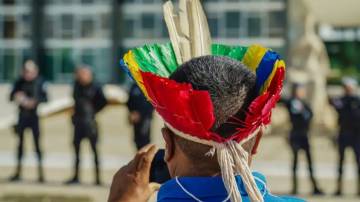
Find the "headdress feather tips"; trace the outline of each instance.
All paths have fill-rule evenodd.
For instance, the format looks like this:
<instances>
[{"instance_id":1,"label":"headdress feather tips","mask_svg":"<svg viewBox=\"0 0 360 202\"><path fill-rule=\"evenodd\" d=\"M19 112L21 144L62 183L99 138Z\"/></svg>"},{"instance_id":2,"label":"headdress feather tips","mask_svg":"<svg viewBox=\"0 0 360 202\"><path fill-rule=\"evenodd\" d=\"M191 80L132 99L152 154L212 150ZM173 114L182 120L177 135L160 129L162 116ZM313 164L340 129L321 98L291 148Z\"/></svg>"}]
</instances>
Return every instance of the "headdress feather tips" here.
<instances>
[{"instance_id":1,"label":"headdress feather tips","mask_svg":"<svg viewBox=\"0 0 360 202\"><path fill-rule=\"evenodd\" d=\"M193 58L207 55L211 55L211 37L209 27L207 21L206 16L199 0L181 0L179 3L179 13L175 13L174 7L171 1L166 2L163 7L164 13L164 17L167 27L169 31L170 39L177 57L178 64L181 64Z\"/></svg>"},{"instance_id":2,"label":"headdress feather tips","mask_svg":"<svg viewBox=\"0 0 360 202\"><path fill-rule=\"evenodd\" d=\"M241 202L241 197L232 178L235 172L241 175L248 193L252 201L263 201L255 182L247 165L247 157L240 145L259 133L265 125L270 124L272 110L275 106L280 97L285 71L285 63L276 52L259 45L243 46L230 46L219 44L212 44L208 25L204 11L199 0L179 0L179 13L176 13L173 5L170 0L163 5L164 17L169 33L171 43L147 45L131 50L126 54L120 64L132 77L171 130L178 135L192 141L213 146L216 150L219 164L222 171L222 176L232 202ZM238 129L237 133L228 138L225 138L211 130L215 120L213 105L208 91L194 90L190 84L177 83L176 81L169 79L170 75L182 64L194 58L207 55L224 56L241 62L256 74L255 88L257 96L248 107L244 127Z\"/></svg>"}]
</instances>

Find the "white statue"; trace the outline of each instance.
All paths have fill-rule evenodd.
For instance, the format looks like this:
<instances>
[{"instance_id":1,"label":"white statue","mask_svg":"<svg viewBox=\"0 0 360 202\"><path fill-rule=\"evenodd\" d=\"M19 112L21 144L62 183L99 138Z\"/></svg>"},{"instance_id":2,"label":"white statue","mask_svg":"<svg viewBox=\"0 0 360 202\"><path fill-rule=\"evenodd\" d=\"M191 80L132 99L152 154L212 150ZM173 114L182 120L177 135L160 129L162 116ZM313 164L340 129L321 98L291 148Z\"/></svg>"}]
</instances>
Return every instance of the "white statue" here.
<instances>
[{"instance_id":1,"label":"white statue","mask_svg":"<svg viewBox=\"0 0 360 202\"><path fill-rule=\"evenodd\" d=\"M290 59L291 62L289 70L289 77L290 82L299 82L308 84L308 100L314 112L314 123L323 125L329 127L333 126L334 122L336 121L331 108L328 102L327 88L326 83L327 76L330 71L330 65L329 60L325 46L321 38L317 35L315 30L316 26L316 22L314 16L309 12L307 12L305 17L304 26L304 33L291 49Z\"/></svg>"}]
</instances>

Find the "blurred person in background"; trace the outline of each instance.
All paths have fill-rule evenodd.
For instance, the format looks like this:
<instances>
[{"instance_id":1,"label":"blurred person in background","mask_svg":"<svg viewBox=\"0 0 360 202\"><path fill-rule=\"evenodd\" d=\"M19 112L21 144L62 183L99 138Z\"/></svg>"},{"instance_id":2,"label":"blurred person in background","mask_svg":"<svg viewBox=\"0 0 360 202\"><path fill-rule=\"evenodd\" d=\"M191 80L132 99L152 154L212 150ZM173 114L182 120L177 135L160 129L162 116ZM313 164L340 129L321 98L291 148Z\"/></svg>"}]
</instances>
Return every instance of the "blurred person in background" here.
<instances>
[{"instance_id":1,"label":"blurred person in background","mask_svg":"<svg viewBox=\"0 0 360 202\"><path fill-rule=\"evenodd\" d=\"M73 90L73 98L75 102L74 111L72 118L72 122L74 126L74 137L73 141L75 162L74 163L74 176L65 184L75 184L80 183L79 179L80 149L81 144L83 139L88 139L94 156L95 172L95 185L101 185L100 173L99 160L99 156L97 147L98 139L98 129L96 119L96 114L103 109L107 105L107 101L102 90L102 87L94 81L92 72L89 67L85 65L81 65L76 69L75 74L75 82Z\"/></svg>"},{"instance_id":2,"label":"blurred person in background","mask_svg":"<svg viewBox=\"0 0 360 202\"><path fill-rule=\"evenodd\" d=\"M128 120L129 119L129 124L133 125L134 137L134 141L136 145L137 150L141 149L141 148L150 143L150 135L153 110L152 106L146 99L137 85L133 83L130 89L129 93L129 97L127 105L129 112Z\"/></svg>"},{"instance_id":3,"label":"blurred person in background","mask_svg":"<svg viewBox=\"0 0 360 202\"><path fill-rule=\"evenodd\" d=\"M24 137L24 133L27 128L32 130L33 139L38 162L38 181L42 183L44 180L44 176L42 162L42 152L40 144L40 133L39 118L37 112L38 105L43 102L47 102L47 94L45 84L43 79L38 75L39 71L37 66L31 59L25 62L20 78L16 80L10 95L10 100L18 105L19 108L18 121L17 125L15 127L15 132L17 135L18 140L17 157L17 165L15 173L10 179L10 181L17 181L21 180L22 162L23 153Z\"/></svg>"},{"instance_id":4,"label":"blurred person in background","mask_svg":"<svg viewBox=\"0 0 360 202\"><path fill-rule=\"evenodd\" d=\"M289 136L289 142L293 155L293 165L292 169L293 175L292 179L293 183L292 194L298 194L297 168L298 170L298 157L299 151L304 150L308 164L308 169L313 187L313 194L316 195L323 194L323 192L319 189L315 178L313 172L313 165L309 140L309 131L313 113L309 105L305 102L306 94L306 90L304 85L300 84L293 84L292 91L292 95L290 99L285 101L286 106L289 114L292 127Z\"/></svg>"},{"instance_id":5,"label":"blurred person in background","mask_svg":"<svg viewBox=\"0 0 360 202\"><path fill-rule=\"evenodd\" d=\"M339 98L334 98L330 99L330 103L334 106L338 114L338 123L340 128L338 137L337 138L338 153L339 155L338 170L337 189L334 195L342 195L342 183L343 165L345 157L345 152L346 148L350 147L354 151L358 170L358 180L357 194L360 195L360 133L360 98L356 94L357 85L358 85L356 80L351 78L343 78L344 95Z\"/></svg>"}]
</instances>

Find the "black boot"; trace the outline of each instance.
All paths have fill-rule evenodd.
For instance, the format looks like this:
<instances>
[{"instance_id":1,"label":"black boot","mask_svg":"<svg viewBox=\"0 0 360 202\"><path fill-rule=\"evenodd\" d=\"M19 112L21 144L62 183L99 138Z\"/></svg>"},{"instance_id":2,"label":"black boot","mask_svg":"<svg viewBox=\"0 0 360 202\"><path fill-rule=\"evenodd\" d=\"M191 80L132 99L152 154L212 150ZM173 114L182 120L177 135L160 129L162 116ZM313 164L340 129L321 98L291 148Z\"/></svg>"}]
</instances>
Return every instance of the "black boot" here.
<instances>
[{"instance_id":1,"label":"black boot","mask_svg":"<svg viewBox=\"0 0 360 202\"><path fill-rule=\"evenodd\" d=\"M19 161L18 164L16 168L15 174L10 177L9 180L10 182L14 182L21 181L21 167L22 169L21 164Z\"/></svg>"},{"instance_id":2,"label":"black boot","mask_svg":"<svg viewBox=\"0 0 360 202\"><path fill-rule=\"evenodd\" d=\"M96 186L100 186L102 183L101 182L100 171L98 163L96 163L95 168L95 184Z\"/></svg>"},{"instance_id":3,"label":"black boot","mask_svg":"<svg viewBox=\"0 0 360 202\"><path fill-rule=\"evenodd\" d=\"M96 177L95 184L97 186L101 186L102 184L102 183L99 177Z\"/></svg>"},{"instance_id":4,"label":"black boot","mask_svg":"<svg viewBox=\"0 0 360 202\"><path fill-rule=\"evenodd\" d=\"M313 195L324 195L323 191L320 189L319 188L313 175L311 173L311 179L313 186Z\"/></svg>"},{"instance_id":5,"label":"black boot","mask_svg":"<svg viewBox=\"0 0 360 202\"><path fill-rule=\"evenodd\" d=\"M292 195L296 195L298 194L297 181L296 171L293 171L292 181L293 183L291 194Z\"/></svg>"},{"instance_id":6,"label":"black boot","mask_svg":"<svg viewBox=\"0 0 360 202\"><path fill-rule=\"evenodd\" d=\"M38 182L40 183L44 183L45 181L43 168L41 160L39 163L38 170Z\"/></svg>"},{"instance_id":7,"label":"black boot","mask_svg":"<svg viewBox=\"0 0 360 202\"><path fill-rule=\"evenodd\" d=\"M337 182L337 189L335 193L333 194L336 196L341 196L342 194L342 176L339 176Z\"/></svg>"},{"instance_id":8,"label":"black boot","mask_svg":"<svg viewBox=\"0 0 360 202\"><path fill-rule=\"evenodd\" d=\"M360 176L358 176L357 190L357 195L360 196Z\"/></svg>"},{"instance_id":9,"label":"black boot","mask_svg":"<svg viewBox=\"0 0 360 202\"><path fill-rule=\"evenodd\" d=\"M76 184L80 184L80 182L78 176L74 176L74 177L65 182L65 184L69 185Z\"/></svg>"},{"instance_id":10,"label":"black boot","mask_svg":"<svg viewBox=\"0 0 360 202\"><path fill-rule=\"evenodd\" d=\"M335 193L333 194L336 196L342 196L342 190L341 189L337 189Z\"/></svg>"},{"instance_id":11,"label":"black boot","mask_svg":"<svg viewBox=\"0 0 360 202\"><path fill-rule=\"evenodd\" d=\"M72 178L65 182L65 184L69 185L72 184L78 184L80 183L79 176L79 165L80 161L78 159L75 161L74 170L74 176Z\"/></svg>"},{"instance_id":12,"label":"black boot","mask_svg":"<svg viewBox=\"0 0 360 202\"><path fill-rule=\"evenodd\" d=\"M313 195L324 195L324 192L317 187L315 187L313 191Z\"/></svg>"},{"instance_id":13,"label":"black boot","mask_svg":"<svg viewBox=\"0 0 360 202\"><path fill-rule=\"evenodd\" d=\"M21 177L19 173L16 173L10 177L9 180L10 182L14 182L21 181Z\"/></svg>"}]
</instances>

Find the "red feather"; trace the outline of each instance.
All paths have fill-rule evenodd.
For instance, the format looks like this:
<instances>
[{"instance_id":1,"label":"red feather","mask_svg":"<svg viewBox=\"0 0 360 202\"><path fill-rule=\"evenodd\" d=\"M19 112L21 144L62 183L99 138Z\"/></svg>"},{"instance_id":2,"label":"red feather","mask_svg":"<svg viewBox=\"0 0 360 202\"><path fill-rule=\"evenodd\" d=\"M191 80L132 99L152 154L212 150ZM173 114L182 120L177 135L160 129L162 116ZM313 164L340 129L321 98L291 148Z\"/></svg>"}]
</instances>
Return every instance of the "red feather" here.
<instances>
[{"instance_id":1,"label":"red feather","mask_svg":"<svg viewBox=\"0 0 360 202\"><path fill-rule=\"evenodd\" d=\"M213 125L215 120L211 98L207 91L194 90L190 84L182 84L166 78L160 77L148 72L141 72L144 85L153 105L156 110L166 122L176 129L186 134L205 140L210 140L221 143L226 141L233 140L240 142L247 138L261 126L269 124L271 120L271 111L275 106L280 97L281 90L285 72L284 68L279 68L276 73L267 91L255 99L249 106L245 120L244 128L238 128L238 133L226 139L211 131ZM258 137L256 146L260 139Z\"/></svg>"},{"instance_id":2,"label":"red feather","mask_svg":"<svg viewBox=\"0 0 360 202\"><path fill-rule=\"evenodd\" d=\"M160 77L148 72L141 72L146 90L153 103L152 103L156 110L168 124L180 131L197 137L201 139L220 141L221 137L215 133L211 132L211 128L215 121L215 118L213 112L213 107L209 93L206 91L193 90L191 84L181 84L169 79Z\"/></svg>"},{"instance_id":3,"label":"red feather","mask_svg":"<svg viewBox=\"0 0 360 202\"><path fill-rule=\"evenodd\" d=\"M268 90L254 100L250 105L248 109L247 115L245 119L245 123L246 123L244 128L240 128L238 134L234 135L230 139L240 142L250 136L254 132L262 125L266 125L270 124L271 120L271 116L272 110L276 105L276 104L280 98L285 72L285 68L279 68L276 72ZM257 149L255 147L254 151ZM256 140L259 141L260 139Z\"/></svg>"}]
</instances>

